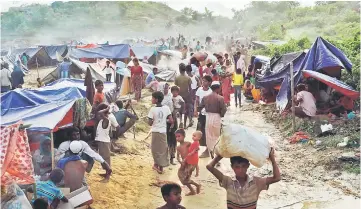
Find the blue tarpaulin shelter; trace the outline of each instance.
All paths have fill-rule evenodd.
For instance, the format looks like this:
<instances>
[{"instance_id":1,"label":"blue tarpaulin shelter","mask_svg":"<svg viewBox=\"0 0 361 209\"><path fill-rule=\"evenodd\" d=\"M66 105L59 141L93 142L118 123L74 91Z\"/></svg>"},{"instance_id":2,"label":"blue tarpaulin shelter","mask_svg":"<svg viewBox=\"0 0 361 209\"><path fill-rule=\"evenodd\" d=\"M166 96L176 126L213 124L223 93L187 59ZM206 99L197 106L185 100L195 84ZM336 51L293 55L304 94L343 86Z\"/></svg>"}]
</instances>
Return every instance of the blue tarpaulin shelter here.
<instances>
[{"instance_id":1,"label":"blue tarpaulin shelter","mask_svg":"<svg viewBox=\"0 0 361 209\"><path fill-rule=\"evenodd\" d=\"M351 73L352 66L351 62L342 51L333 45L322 38L318 37L309 50L302 65L302 70L320 71L322 69L332 67L340 67L346 70Z\"/></svg>"},{"instance_id":2,"label":"blue tarpaulin shelter","mask_svg":"<svg viewBox=\"0 0 361 209\"><path fill-rule=\"evenodd\" d=\"M257 80L257 84L265 88L271 88L277 85L280 85L285 77L290 71L290 63L293 62L294 68L294 73L298 72L305 57L306 53L302 52L304 53L298 53L295 55L299 55L294 58L295 53L290 53L293 55L291 56L287 56L286 54L286 57L290 57L292 59L285 59L281 57L278 61L271 64L271 67L268 72L261 78Z\"/></svg>"},{"instance_id":3,"label":"blue tarpaulin shelter","mask_svg":"<svg viewBox=\"0 0 361 209\"><path fill-rule=\"evenodd\" d=\"M147 57L148 60L153 54L154 56L154 53L156 49L155 47L143 46L132 46L131 49L136 57L139 59L144 59L142 58Z\"/></svg>"},{"instance_id":4,"label":"blue tarpaulin shelter","mask_svg":"<svg viewBox=\"0 0 361 209\"><path fill-rule=\"evenodd\" d=\"M40 89L36 90L18 89L13 90L6 93L1 96L1 125L7 125L15 123L21 120L26 124L31 124L31 130L44 130L48 129L53 130L69 111L76 100L85 96L77 87L65 87L58 89Z\"/></svg>"},{"instance_id":5,"label":"blue tarpaulin shelter","mask_svg":"<svg viewBox=\"0 0 361 209\"><path fill-rule=\"evenodd\" d=\"M120 59L129 58L130 56L130 45L126 44L120 44L116 45L105 45L93 48L72 48L70 51L70 56L76 58L80 59L81 58L101 58L116 59Z\"/></svg>"},{"instance_id":6,"label":"blue tarpaulin shelter","mask_svg":"<svg viewBox=\"0 0 361 209\"><path fill-rule=\"evenodd\" d=\"M49 56L52 60L57 60L56 51L60 55L64 53L67 47L66 45L59 45L57 46L43 46L45 50Z\"/></svg>"},{"instance_id":7,"label":"blue tarpaulin shelter","mask_svg":"<svg viewBox=\"0 0 361 209\"><path fill-rule=\"evenodd\" d=\"M44 87L42 88L51 90L55 89L59 89L66 86L67 87L76 87L85 97L86 87L85 85L84 87L84 80L82 79L60 79L50 83ZM103 92L107 92L115 88L116 86L116 84L112 82L103 82L104 86Z\"/></svg>"},{"instance_id":8,"label":"blue tarpaulin shelter","mask_svg":"<svg viewBox=\"0 0 361 209\"><path fill-rule=\"evenodd\" d=\"M340 70L344 69L351 73L352 64L351 62L342 51L330 43L320 37L318 37L304 57L305 58L299 57L292 61L294 68L294 82L296 86L299 83L303 77L303 70L321 72L330 75L340 74ZM289 64L287 68L288 69L284 69L285 75L282 80L283 80L276 100L277 106L282 111L286 106L288 102L291 95L290 92L290 77L289 70L290 72Z\"/></svg>"}]
</instances>

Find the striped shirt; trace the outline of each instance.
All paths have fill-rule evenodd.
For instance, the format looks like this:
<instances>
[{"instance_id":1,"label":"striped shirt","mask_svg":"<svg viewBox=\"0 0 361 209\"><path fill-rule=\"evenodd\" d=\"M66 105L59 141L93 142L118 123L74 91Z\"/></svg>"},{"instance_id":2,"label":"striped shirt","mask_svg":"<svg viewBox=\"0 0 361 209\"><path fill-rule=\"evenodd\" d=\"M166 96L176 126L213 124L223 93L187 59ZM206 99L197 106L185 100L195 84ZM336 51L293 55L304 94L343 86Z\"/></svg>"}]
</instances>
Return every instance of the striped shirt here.
<instances>
[{"instance_id":1,"label":"striped shirt","mask_svg":"<svg viewBox=\"0 0 361 209\"><path fill-rule=\"evenodd\" d=\"M267 178L252 177L247 175L247 181L243 187L239 183L235 176L230 177L224 175L221 184L222 187L226 189L227 193L227 209L256 209L258 199L259 195L262 190L267 190L269 186L265 183Z\"/></svg>"},{"instance_id":2,"label":"striped shirt","mask_svg":"<svg viewBox=\"0 0 361 209\"><path fill-rule=\"evenodd\" d=\"M36 184L36 186L37 198L42 197L48 198L47 199L49 204L51 204L55 198L57 198L62 199L64 196L61 190L58 188L56 186L52 181L48 180L49 181L38 181Z\"/></svg>"}]
</instances>

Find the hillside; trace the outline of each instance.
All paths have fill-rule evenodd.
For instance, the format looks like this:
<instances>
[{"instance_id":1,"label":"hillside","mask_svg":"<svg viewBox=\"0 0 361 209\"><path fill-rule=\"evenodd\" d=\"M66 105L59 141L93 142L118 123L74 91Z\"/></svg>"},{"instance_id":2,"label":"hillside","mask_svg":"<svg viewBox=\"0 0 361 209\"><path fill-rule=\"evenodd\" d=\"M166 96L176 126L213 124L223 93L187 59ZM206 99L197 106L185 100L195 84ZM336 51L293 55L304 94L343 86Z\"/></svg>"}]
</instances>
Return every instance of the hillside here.
<instances>
[{"instance_id":1,"label":"hillside","mask_svg":"<svg viewBox=\"0 0 361 209\"><path fill-rule=\"evenodd\" d=\"M24 44L42 42L42 44L53 44L72 39L79 40L85 39L98 42L107 41L118 41L123 38L148 34L155 36L163 35L164 30L167 23L171 17L178 16L179 12L170 8L166 4L151 2L55 2L50 5L35 4L28 6L16 8L11 8L8 12L2 13L1 23L2 43L15 43L15 40L24 40Z\"/></svg>"},{"instance_id":2,"label":"hillside","mask_svg":"<svg viewBox=\"0 0 361 209\"><path fill-rule=\"evenodd\" d=\"M312 7L300 7L298 2L257 2L259 1L250 3L244 10L234 11L234 18L238 23L245 34L255 36L261 40L278 39L282 39L286 40L292 38L306 37L313 40L318 36L326 36L338 38L344 37L348 38L354 36L355 31L360 31L360 3L348 1L342 2L316 2L316 5ZM285 35L282 32L281 25L283 25L286 31Z\"/></svg>"}]
</instances>

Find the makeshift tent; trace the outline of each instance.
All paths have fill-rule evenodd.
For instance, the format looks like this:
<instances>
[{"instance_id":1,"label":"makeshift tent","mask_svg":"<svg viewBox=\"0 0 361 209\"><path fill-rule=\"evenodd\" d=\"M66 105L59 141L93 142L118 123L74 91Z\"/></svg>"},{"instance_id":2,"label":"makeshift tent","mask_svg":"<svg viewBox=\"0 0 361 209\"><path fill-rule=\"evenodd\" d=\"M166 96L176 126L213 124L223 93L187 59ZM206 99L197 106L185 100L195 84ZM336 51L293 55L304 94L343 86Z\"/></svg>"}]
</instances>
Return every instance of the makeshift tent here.
<instances>
[{"instance_id":1,"label":"makeshift tent","mask_svg":"<svg viewBox=\"0 0 361 209\"><path fill-rule=\"evenodd\" d=\"M72 48L70 51L70 56L76 58L80 59L81 58L102 58L115 59L119 59L128 58L130 55L130 46L127 44L119 44L117 45L108 45L100 46L93 48Z\"/></svg>"},{"instance_id":2,"label":"makeshift tent","mask_svg":"<svg viewBox=\"0 0 361 209\"><path fill-rule=\"evenodd\" d=\"M2 56L4 57L1 57L1 63L5 62L6 63L9 65L9 70L12 72L15 66L16 62L15 60L11 60L11 57L6 56ZM21 63L23 73L26 75L29 73L29 69Z\"/></svg>"},{"instance_id":3,"label":"makeshift tent","mask_svg":"<svg viewBox=\"0 0 361 209\"><path fill-rule=\"evenodd\" d=\"M26 124L32 124L29 129L38 131L47 130L53 130L58 128L57 124L61 122L66 114L72 108L75 101L85 96L82 91L75 87L65 87L58 89L40 89L36 90L22 89L16 89L6 93L1 96L1 125L7 125L16 123L21 120Z\"/></svg>"},{"instance_id":4,"label":"makeshift tent","mask_svg":"<svg viewBox=\"0 0 361 209\"><path fill-rule=\"evenodd\" d=\"M84 80L82 79L59 79L43 87L42 89L50 90L59 89L63 87L76 87L85 97L86 87L85 85L84 87ZM104 88L103 92L107 92L116 87L115 83L109 82L103 82L104 84Z\"/></svg>"},{"instance_id":5,"label":"makeshift tent","mask_svg":"<svg viewBox=\"0 0 361 209\"><path fill-rule=\"evenodd\" d=\"M306 56L301 68L303 70L319 71L323 69L324 73L332 76L335 75L340 74L340 68L346 69L351 74L352 64L351 62L342 51L333 45L322 38L318 37L311 47ZM337 72L334 72L330 69L335 69L335 67L340 67Z\"/></svg>"},{"instance_id":6,"label":"makeshift tent","mask_svg":"<svg viewBox=\"0 0 361 209\"><path fill-rule=\"evenodd\" d=\"M139 62L139 65L143 68L143 72L146 74L148 74L152 71L154 67L157 67L158 71L158 73L154 76L157 78L164 81L174 81L177 74L177 71L169 68L164 68L141 62ZM130 66L134 66L133 61L132 61L127 65Z\"/></svg>"},{"instance_id":7,"label":"makeshift tent","mask_svg":"<svg viewBox=\"0 0 361 209\"><path fill-rule=\"evenodd\" d=\"M172 50L161 50L163 51L158 51L158 54L161 55L165 55L175 57L181 59L182 57L182 53L180 51Z\"/></svg>"},{"instance_id":8,"label":"makeshift tent","mask_svg":"<svg viewBox=\"0 0 361 209\"><path fill-rule=\"evenodd\" d=\"M295 86L300 82L303 76L303 72L304 70L320 72L336 77L341 74L340 70L345 69L349 72L351 72L352 64L350 61L342 51L330 43L320 37L318 37L302 60L300 58L294 65L294 80ZM288 73L281 85L279 93L276 100L277 106L282 111L286 106L291 96L290 91L290 76Z\"/></svg>"},{"instance_id":9,"label":"makeshift tent","mask_svg":"<svg viewBox=\"0 0 361 209\"><path fill-rule=\"evenodd\" d=\"M56 53L60 54L60 55L64 53L67 48L67 46L65 45L60 45L56 46L43 46L48 55L52 60L52 65L56 65L58 62Z\"/></svg>"},{"instance_id":10,"label":"makeshift tent","mask_svg":"<svg viewBox=\"0 0 361 209\"><path fill-rule=\"evenodd\" d=\"M307 53L301 52L302 53L296 52L298 53L292 53L284 55L278 59L278 60L271 64L271 67L267 69L265 75L260 75L256 81L258 86L260 86L266 88L272 88L277 85L280 85L285 77L290 71L290 63L292 62L294 66L294 72L298 72L300 68L306 54ZM296 57L294 56L299 55Z\"/></svg>"},{"instance_id":11,"label":"makeshift tent","mask_svg":"<svg viewBox=\"0 0 361 209\"><path fill-rule=\"evenodd\" d=\"M156 49L155 47L143 46L133 46L131 47L130 56L134 56L141 60L143 60L146 56L147 58L148 63L155 65L156 63Z\"/></svg>"},{"instance_id":12,"label":"makeshift tent","mask_svg":"<svg viewBox=\"0 0 361 209\"><path fill-rule=\"evenodd\" d=\"M18 59L15 57L19 57L24 53L25 53L29 56L28 65L29 68L36 68L38 63L39 68L40 67L47 66L51 66L52 64L52 59L48 54L43 47L39 47L35 48L27 48L17 49L11 50L10 55L10 57L14 60Z\"/></svg>"},{"instance_id":13,"label":"makeshift tent","mask_svg":"<svg viewBox=\"0 0 361 209\"><path fill-rule=\"evenodd\" d=\"M69 74L70 78L80 79L84 79L85 77L86 71L89 67L94 81L97 80L105 81L105 74L103 75L98 72L100 71L96 71L93 67L97 66L96 65L92 65L70 58L70 60L72 63L70 66ZM46 84L50 83L60 78L59 69L59 64L58 67L53 71L43 78L42 81Z\"/></svg>"},{"instance_id":14,"label":"makeshift tent","mask_svg":"<svg viewBox=\"0 0 361 209\"><path fill-rule=\"evenodd\" d=\"M321 73L315 71L303 70L302 73L303 73L303 77L307 78L310 77L320 81L328 86L329 86L339 92L348 97L352 99L357 99L360 97L360 93L356 91L350 86L337 79Z\"/></svg>"}]
</instances>

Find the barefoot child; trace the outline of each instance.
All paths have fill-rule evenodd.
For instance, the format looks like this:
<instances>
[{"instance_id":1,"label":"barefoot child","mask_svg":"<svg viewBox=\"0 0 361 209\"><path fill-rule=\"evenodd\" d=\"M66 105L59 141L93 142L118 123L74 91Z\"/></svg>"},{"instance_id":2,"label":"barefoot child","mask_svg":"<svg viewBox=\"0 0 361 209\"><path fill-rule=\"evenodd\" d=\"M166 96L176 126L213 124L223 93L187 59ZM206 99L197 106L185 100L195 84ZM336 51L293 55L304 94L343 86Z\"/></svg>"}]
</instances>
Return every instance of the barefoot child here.
<instances>
[{"instance_id":1,"label":"barefoot child","mask_svg":"<svg viewBox=\"0 0 361 209\"><path fill-rule=\"evenodd\" d=\"M172 98L174 106L173 116L177 121L178 114L180 119L180 123L179 127L182 128L183 128L182 117L182 113L185 112L184 109L185 105L184 105L185 103L183 99L179 94L180 89L179 88L178 86L172 86L171 88L171 92L173 96Z\"/></svg>"},{"instance_id":2,"label":"barefoot child","mask_svg":"<svg viewBox=\"0 0 361 209\"><path fill-rule=\"evenodd\" d=\"M153 169L157 171L159 174L163 174L163 168L169 165L168 151L167 138L167 120L173 125L173 119L171 115L171 112L168 106L163 106L162 103L164 96L162 92L157 91L152 94L152 104L156 105L151 108L148 114L149 119L148 124L152 126L152 133L151 148L152 154L154 161Z\"/></svg>"},{"instance_id":3,"label":"barefoot child","mask_svg":"<svg viewBox=\"0 0 361 209\"><path fill-rule=\"evenodd\" d=\"M180 129L175 132L177 141L181 144L177 147L177 159L181 166L178 171L178 176L182 184L188 187L190 191L186 196L194 195L200 193L200 185L191 180L192 172L196 169L197 165L194 165L187 163L188 151L191 147L191 143L189 142L185 142L184 140L185 136L185 132L184 129ZM196 191L198 192L195 192L191 185L197 186L196 187ZM179 158L182 157L182 160Z\"/></svg>"},{"instance_id":4,"label":"barefoot child","mask_svg":"<svg viewBox=\"0 0 361 209\"><path fill-rule=\"evenodd\" d=\"M161 192L164 200L167 203L163 206L156 209L184 209L186 208L180 205L179 205L182 199L181 194L181 188L178 184L172 183L174 184L166 184L161 187Z\"/></svg>"},{"instance_id":5,"label":"barefoot child","mask_svg":"<svg viewBox=\"0 0 361 209\"><path fill-rule=\"evenodd\" d=\"M198 177L199 175L199 168L198 164L199 158L198 153L200 144L199 143L202 137L202 132L200 131L195 131L192 136L193 143L190 146L188 152L188 154L185 160L187 164L194 165L196 166L196 173L195 177Z\"/></svg>"},{"instance_id":6,"label":"barefoot child","mask_svg":"<svg viewBox=\"0 0 361 209\"><path fill-rule=\"evenodd\" d=\"M259 195L262 190L267 190L270 184L276 183L281 180L280 171L275 159L273 148L270 153L269 158L271 160L273 168L273 176L271 177L262 178L254 176L247 175L247 171L250 164L248 160L244 158L240 157L230 157L231 165L232 169L234 170L235 176L230 177L223 174L222 172L215 168L216 164L223 158L217 155L207 166L207 169L219 180L222 187L226 189L227 193L227 209L236 209L240 208L245 209L256 209L258 199Z\"/></svg>"}]
</instances>

